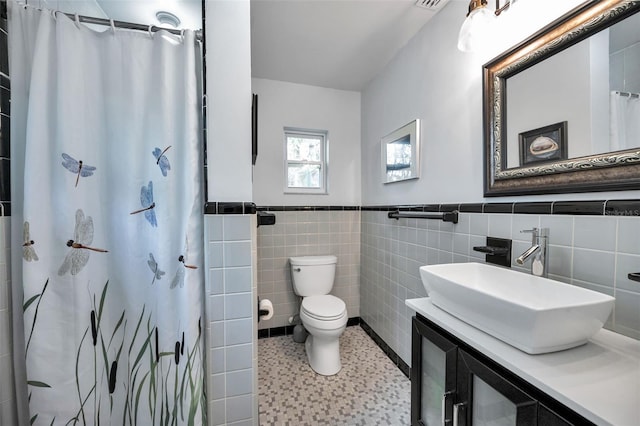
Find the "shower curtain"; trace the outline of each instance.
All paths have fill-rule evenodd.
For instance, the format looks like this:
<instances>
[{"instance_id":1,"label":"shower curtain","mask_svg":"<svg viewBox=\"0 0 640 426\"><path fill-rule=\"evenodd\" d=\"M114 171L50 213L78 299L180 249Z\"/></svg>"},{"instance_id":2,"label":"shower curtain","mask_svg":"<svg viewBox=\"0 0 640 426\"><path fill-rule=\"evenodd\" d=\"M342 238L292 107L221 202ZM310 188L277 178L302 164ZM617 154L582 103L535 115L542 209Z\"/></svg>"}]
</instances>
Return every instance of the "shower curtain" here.
<instances>
[{"instance_id":1,"label":"shower curtain","mask_svg":"<svg viewBox=\"0 0 640 426\"><path fill-rule=\"evenodd\" d=\"M611 151L616 151L637 148L640 144L640 99L639 95L622 94L613 90L610 94L610 135Z\"/></svg>"},{"instance_id":2,"label":"shower curtain","mask_svg":"<svg viewBox=\"0 0 640 426\"><path fill-rule=\"evenodd\" d=\"M31 425L105 424L148 425L206 424L203 337L203 245L201 115L197 47L192 30L175 37L167 33L132 32L111 27L100 33L61 14L9 3L10 72L12 77L12 212L13 298L22 296L19 303L24 335L22 359L26 361L26 391Z\"/></svg>"}]
</instances>

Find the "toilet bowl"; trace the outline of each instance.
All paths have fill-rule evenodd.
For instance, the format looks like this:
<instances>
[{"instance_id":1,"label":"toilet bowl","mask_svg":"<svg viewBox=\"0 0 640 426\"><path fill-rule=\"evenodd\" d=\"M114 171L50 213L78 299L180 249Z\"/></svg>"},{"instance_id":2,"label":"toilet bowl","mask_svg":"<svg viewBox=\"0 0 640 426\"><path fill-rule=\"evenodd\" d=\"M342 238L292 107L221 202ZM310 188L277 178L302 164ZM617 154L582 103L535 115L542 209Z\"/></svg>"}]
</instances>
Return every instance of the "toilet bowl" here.
<instances>
[{"instance_id":1,"label":"toilet bowl","mask_svg":"<svg viewBox=\"0 0 640 426\"><path fill-rule=\"evenodd\" d=\"M309 335L305 343L305 347L309 363L313 370L322 375L333 375L341 371L341 364L339 348L339 338L345 330L348 318L345 303L340 299L331 295L319 295L304 297L300 311L300 318Z\"/></svg>"},{"instance_id":2,"label":"toilet bowl","mask_svg":"<svg viewBox=\"0 0 640 426\"><path fill-rule=\"evenodd\" d=\"M305 348L309 364L314 371L322 375L333 375L338 373L342 367L340 358L339 345L339 338L344 331L348 320L348 315L344 301L337 297L329 294L333 285L337 260L336 256L303 256L290 258L292 276L294 291L303 298L300 308L300 318L309 335L305 343Z\"/></svg>"}]
</instances>

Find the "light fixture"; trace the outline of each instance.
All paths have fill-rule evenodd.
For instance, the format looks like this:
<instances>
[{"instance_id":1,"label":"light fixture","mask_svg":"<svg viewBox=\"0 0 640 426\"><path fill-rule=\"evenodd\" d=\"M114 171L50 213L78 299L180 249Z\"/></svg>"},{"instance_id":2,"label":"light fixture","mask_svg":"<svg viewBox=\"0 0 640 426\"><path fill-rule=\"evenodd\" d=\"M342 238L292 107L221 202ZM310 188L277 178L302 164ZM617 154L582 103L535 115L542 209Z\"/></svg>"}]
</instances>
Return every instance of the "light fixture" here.
<instances>
[{"instance_id":1,"label":"light fixture","mask_svg":"<svg viewBox=\"0 0 640 426\"><path fill-rule=\"evenodd\" d=\"M491 12L488 8L488 0L470 0L467 16L460 30L458 40L458 49L464 52L470 52L476 50L482 43L483 39L487 37L491 30L491 25L496 16L498 16L512 5L516 3L516 0L508 0L500 7L500 0L496 0L495 12Z\"/></svg>"},{"instance_id":2,"label":"light fixture","mask_svg":"<svg viewBox=\"0 0 640 426\"><path fill-rule=\"evenodd\" d=\"M485 35L489 29L492 20L496 16L488 10L487 4L487 0L471 0L469 4L469 11L465 20L460 30L458 40L458 49L464 52L468 52L476 50L481 41L481 37Z\"/></svg>"},{"instance_id":3,"label":"light fixture","mask_svg":"<svg viewBox=\"0 0 640 426\"><path fill-rule=\"evenodd\" d=\"M159 23L162 25L170 26L177 29L181 22L179 18L175 14L165 11L159 11L156 13L156 17Z\"/></svg>"}]
</instances>

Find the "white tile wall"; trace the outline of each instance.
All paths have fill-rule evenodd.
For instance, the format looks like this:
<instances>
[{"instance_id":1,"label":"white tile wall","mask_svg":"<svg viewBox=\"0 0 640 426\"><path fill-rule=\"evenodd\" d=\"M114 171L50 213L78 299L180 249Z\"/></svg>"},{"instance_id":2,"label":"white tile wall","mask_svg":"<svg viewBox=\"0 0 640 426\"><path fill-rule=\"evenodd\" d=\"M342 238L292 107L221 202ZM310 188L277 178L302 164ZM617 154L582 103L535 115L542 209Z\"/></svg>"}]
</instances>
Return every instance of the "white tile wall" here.
<instances>
[{"instance_id":1,"label":"white tile wall","mask_svg":"<svg viewBox=\"0 0 640 426\"><path fill-rule=\"evenodd\" d=\"M627 273L640 271L640 217L521 215L461 213L458 225L432 220L402 219L398 221L387 218L387 212L362 211L361 259L361 316L406 363L410 364L410 320L414 312L405 307L404 299L427 296L419 276L419 266L427 264L476 261L484 262L484 255L472 250L472 246L485 245L486 235L513 239L512 268L525 272L530 270L515 265L515 258L530 246L531 236L519 231L535 227L550 227L549 240L550 278L616 296L614 312L605 327L640 340L640 284L627 279Z\"/></svg>"},{"instance_id":2,"label":"white tile wall","mask_svg":"<svg viewBox=\"0 0 640 426\"><path fill-rule=\"evenodd\" d=\"M13 387L13 368L11 318L12 313L10 295L10 250L9 245L10 225L11 221L10 217L0 217L0 425L10 425L17 424L17 416L15 404L15 393Z\"/></svg>"},{"instance_id":3,"label":"white tile wall","mask_svg":"<svg viewBox=\"0 0 640 426\"><path fill-rule=\"evenodd\" d=\"M255 237L256 220L255 215L206 215L205 220L207 271L207 308L209 369L208 388L207 394L209 399L209 425L258 425L257 394L257 352L256 305L257 297L253 266L256 264Z\"/></svg>"},{"instance_id":4,"label":"white tile wall","mask_svg":"<svg viewBox=\"0 0 640 426\"><path fill-rule=\"evenodd\" d=\"M276 214L276 225L260 226L257 233L258 261L258 293L260 297L271 300L274 305L274 318L259 323L259 329L287 326L289 317L297 313L299 308L299 300L293 291L288 260L292 256L336 254L338 261L335 280L332 294L342 299L346 304L349 317L360 317L360 300L359 296L360 270L360 211L340 210L330 211L302 211L270 212Z\"/></svg>"}]
</instances>

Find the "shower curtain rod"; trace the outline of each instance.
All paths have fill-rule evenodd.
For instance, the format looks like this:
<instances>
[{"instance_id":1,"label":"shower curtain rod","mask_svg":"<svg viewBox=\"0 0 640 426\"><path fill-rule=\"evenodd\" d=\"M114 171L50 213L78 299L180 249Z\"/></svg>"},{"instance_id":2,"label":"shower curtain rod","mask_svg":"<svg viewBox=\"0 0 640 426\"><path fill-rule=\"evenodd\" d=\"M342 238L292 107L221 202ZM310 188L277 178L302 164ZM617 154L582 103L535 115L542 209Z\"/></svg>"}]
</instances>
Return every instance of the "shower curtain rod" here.
<instances>
[{"instance_id":1,"label":"shower curtain rod","mask_svg":"<svg viewBox=\"0 0 640 426\"><path fill-rule=\"evenodd\" d=\"M163 30L175 35L181 35L183 30L152 26L146 26L142 24L133 23L122 21L113 20L113 24L115 27L133 30L148 31L155 32ZM111 20L107 19L78 15L79 22L100 25L111 26ZM195 37L197 41L202 41L202 30L195 30ZM75 15L70 13L58 12L56 13L63 13L71 19L75 19Z\"/></svg>"},{"instance_id":2,"label":"shower curtain rod","mask_svg":"<svg viewBox=\"0 0 640 426\"><path fill-rule=\"evenodd\" d=\"M120 28L133 30L157 32L158 31L163 30L175 35L181 35L183 30L160 27L152 25L146 25L114 20L113 21L103 18L89 17L91 16L78 15L78 20L83 23L93 24L97 25L112 26L111 21L115 27ZM7 12L6 9L6 0L2 0L0 7L0 15L6 19ZM195 30L195 40L202 43L202 30ZM54 11L54 13L61 13L73 20L76 20L76 15L71 13L67 13L59 11Z\"/></svg>"},{"instance_id":3,"label":"shower curtain rod","mask_svg":"<svg viewBox=\"0 0 640 426\"><path fill-rule=\"evenodd\" d=\"M640 98L640 94L636 93L624 92L620 91L616 91L615 93L621 96L631 97L630 98L636 97Z\"/></svg>"}]
</instances>

